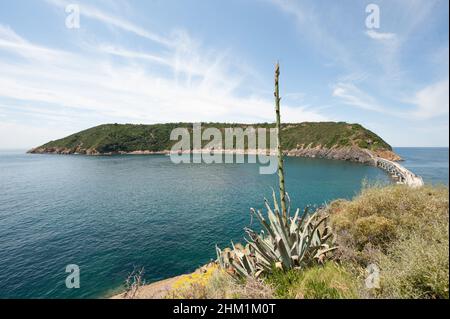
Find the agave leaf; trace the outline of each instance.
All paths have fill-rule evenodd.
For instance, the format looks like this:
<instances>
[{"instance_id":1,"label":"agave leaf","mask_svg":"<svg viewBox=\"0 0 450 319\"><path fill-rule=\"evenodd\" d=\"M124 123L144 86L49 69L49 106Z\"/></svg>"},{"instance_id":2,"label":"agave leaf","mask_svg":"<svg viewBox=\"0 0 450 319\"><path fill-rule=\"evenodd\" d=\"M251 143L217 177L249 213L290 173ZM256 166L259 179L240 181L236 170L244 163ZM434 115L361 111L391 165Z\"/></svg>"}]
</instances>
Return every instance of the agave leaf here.
<instances>
[{"instance_id":1,"label":"agave leaf","mask_svg":"<svg viewBox=\"0 0 450 319\"><path fill-rule=\"evenodd\" d=\"M280 254L281 260L283 264L285 269L290 269L291 267L292 262L290 256L288 252L285 248L284 243L283 245L282 240L279 236L277 240L277 241Z\"/></svg>"},{"instance_id":2,"label":"agave leaf","mask_svg":"<svg viewBox=\"0 0 450 319\"><path fill-rule=\"evenodd\" d=\"M287 215L288 219L290 218L291 204L291 200L289 195L286 191L285 193L286 200L287 210Z\"/></svg>"},{"instance_id":3,"label":"agave leaf","mask_svg":"<svg viewBox=\"0 0 450 319\"><path fill-rule=\"evenodd\" d=\"M277 219L274 212L272 210L270 206L267 201L265 203L267 210L268 217L272 227L272 230L275 231L274 227L277 223ZM274 238L276 237L275 235Z\"/></svg>"},{"instance_id":4,"label":"agave leaf","mask_svg":"<svg viewBox=\"0 0 450 319\"><path fill-rule=\"evenodd\" d=\"M277 201L277 197L276 197L274 189L272 187L272 195L274 203L274 208L275 212L280 212L279 206Z\"/></svg>"},{"instance_id":5,"label":"agave leaf","mask_svg":"<svg viewBox=\"0 0 450 319\"><path fill-rule=\"evenodd\" d=\"M333 234L331 233L327 233L329 234L324 235L321 239L322 242L326 242L329 238L331 238Z\"/></svg>"},{"instance_id":6,"label":"agave leaf","mask_svg":"<svg viewBox=\"0 0 450 319\"><path fill-rule=\"evenodd\" d=\"M250 275L242 266L237 263L234 262L234 260L231 264L232 266L241 277L251 277L251 273Z\"/></svg>"},{"instance_id":7,"label":"agave leaf","mask_svg":"<svg viewBox=\"0 0 450 319\"><path fill-rule=\"evenodd\" d=\"M260 241L255 243L254 242L254 247L261 255L265 257L269 264L272 263L269 261L276 259L278 259L277 256L276 252L272 248L267 245L262 241Z\"/></svg>"},{"instance_id":8,"label":"agave leaf","mask_svg":"<svg viewBox=\"0 0 450 319\"><path fill-rule=\"evenodd\" d=\"M242 259L242 265L243 265L245 269L247 269L249 273L253 274L255 269L254 268L251 261L247 255L244 255Z\"/></svg>"},{"instance_id":9,"label":"agave leaf","mask_svg":"<svg viewBox=\"0 0 450 319\"><path fill-rule=\"evenodd\" d=\"M290 237L288 233L286 232L288 231L287 227L283 226L285 225L282 217L280 213L277 214L278 223L277 224L278 232L282 239L281 243L286 251L290 251Z\"/></svg>"},{"instance_id":10,"label":"agave leaf","mask_svg":"<svg viewBox=\"0 0 450 319\"><path fill-rule=\"evenodd\" d=\"M274 239L275 235L273 232L273 231L269 225L264 218L262 214L258 209L257 213L253 208L253 211L260 223Z\"/></svg>"},{"instance_id":11,"label":"agave leaf","mask_svg":"<svg viewBox=\"0 0 450 319\"><path fill-rule=\"evenodd\" d=\"M296 232L297 228L299 228L299 227L298 223L297 225L299 212L301 210L297 209L296 211L293 219L291 219L290 230L290 232L291 234Z\"/></svg>"}]
</instances>

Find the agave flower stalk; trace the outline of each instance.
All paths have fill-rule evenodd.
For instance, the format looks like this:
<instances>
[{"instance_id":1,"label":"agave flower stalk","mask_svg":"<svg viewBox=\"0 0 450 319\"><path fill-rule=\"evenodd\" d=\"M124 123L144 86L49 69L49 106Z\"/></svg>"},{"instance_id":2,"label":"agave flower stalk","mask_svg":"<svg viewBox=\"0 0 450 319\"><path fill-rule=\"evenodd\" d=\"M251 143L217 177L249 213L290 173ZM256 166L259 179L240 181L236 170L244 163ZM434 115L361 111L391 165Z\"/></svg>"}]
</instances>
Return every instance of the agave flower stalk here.
<instances>
[{"instance_id":1,"label":"agave flower stalk","mask_svg":"<svg viewBox=\"0 0 450 319\"><path fill-rule=\"evenodd\" d=\"M281 141L281 125L280 104L279 85L280 67L278 62L275 68L275 89L274 93L275 99L276 123L277 135L277 147L278 167L279 185L281 208L284 222L287 223L286 202L285 180L284 175L284 166L282 150Z\"/></svg>"}]
</instances>

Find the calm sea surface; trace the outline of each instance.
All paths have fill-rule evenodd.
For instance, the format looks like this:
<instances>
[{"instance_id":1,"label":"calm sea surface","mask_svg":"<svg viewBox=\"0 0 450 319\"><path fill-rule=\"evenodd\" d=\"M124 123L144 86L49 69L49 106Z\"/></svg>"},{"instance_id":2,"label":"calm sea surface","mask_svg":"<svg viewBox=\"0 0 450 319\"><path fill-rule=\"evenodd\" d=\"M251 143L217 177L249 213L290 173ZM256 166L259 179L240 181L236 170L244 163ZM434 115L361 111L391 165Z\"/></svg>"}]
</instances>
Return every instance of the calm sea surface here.
<instances>
[{"instance_id":1,"label":"calm sea surface","mask_svg":"<svg viewBox=\"0 0 450 319\"><path fill-rule=\"evenodd\" d=\"M28 155L21 151L1 151L0 157L0 298L80 298L109 296L118 291L127 275L135 267L145 267L145 280L150 282L191 271L215 257L214 245L226 246L231 240L242 241L243 228L250 223L249 207L262 208L263 198L271 196L271 188L277 185L277 175L259 175L257 164L188 164L174 165L167 156L125 156L103 157L40 155ZM352 198L360 189L363 181L388 183L389 179L385 173L377 168L345 162L313 159L287 158L286 163L287 187L295 207L303 207L308 204L320 205L337 198ZM395 150L406 159L404 165L425 178L426 182L448 184L448 149L403 149ZM81 271L81 288L69 290L65 286L67 264L78 264Z\"/></svg>"},{"instance_id":2,"label":"calm sea surface","mask_svg":"<svg viewBox=\"0 0 450 319\"><path fill-rule=\"evenodd\" d=\"M395 152L401 156L405 160L401 164L413 172L423 177L425 183L438 184L442 184L449 185L449 148L396 148Z\"/></svg>"}]
</instances>

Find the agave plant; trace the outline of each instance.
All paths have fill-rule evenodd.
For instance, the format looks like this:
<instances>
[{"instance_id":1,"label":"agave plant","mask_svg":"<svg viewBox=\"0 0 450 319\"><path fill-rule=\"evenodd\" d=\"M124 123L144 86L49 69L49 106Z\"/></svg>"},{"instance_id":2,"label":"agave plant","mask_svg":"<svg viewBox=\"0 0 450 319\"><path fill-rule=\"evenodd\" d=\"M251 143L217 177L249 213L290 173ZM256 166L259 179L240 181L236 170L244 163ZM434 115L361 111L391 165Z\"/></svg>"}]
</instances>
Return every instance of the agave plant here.
<instances>
[{"instance_id":1,"label":"agave plant","mask_svg":"<svg viewBox=\"0 0 450 319\"><path fill-rule=\"evenodd\" d=\"M250 276L257 277L275 267L281 268L286 270L296 268L300 269L314 262L323 262L328 253L338 248L330 244L332 234L327 222L328 216L322 216L318 210L310 215L307 208L300 217L300 209L296 211L292 218L290 214L290 200L285 188L283 153L281 146L281 129L279 83L280 68L277 62L275 70L275 102L277 137L277 144L278 169L281 211L274 191L273 192L274 208L270 206L267 200L265 200L268 220L266 220L261 212L251 209L252 215L257 217L263 229L259 234L249 228L244 228L248 236L246 247L232 244L232 249L227 248L223 251L216 246L218 261L222 268L237 276L244 277Z\"/></svg>"},{"instance_id":2,"label":"agave plant","mask_svg":"<svg viewBox=\"0 0 450 319\"><path fill-rule=\"evenodd\" d=\"M258 277L261 273L261 269L257 266L256 262L255 253L252 247L248 244L244 247L240 244L235 245L232 241L232 248L226 248L222 251L217 245L216 250L219 264L221 268L226 270L228 273L237 277Z\"/></svg>"},{"instance_id":3,"label":"agave plant","mask_svg":"<svg viewBox=\"0 0 450 319\"><path fill-rule=\"evenodd\" d=\"M290 216L290 200L287 194L287 218L283 218L274 192L273 194L274 205L273 209L266 199L265 203L268 221L259 210L251 209L252 214L260 222L262 229L259 234L250 228L245 228L247 245L245 246L232 244L232 249L228 248L222 251L216 246L219 264L229 272L240 277L257 277L265 272L269 272L275 267L285 269L301 269L314 263L323 262L328 253L336 249L331 243L332 232L327 223L328 215L322 215L319 210L310 214L306 208L300 217L300 208L295 212L294 216Z\"/></svg>"}]
</instances>

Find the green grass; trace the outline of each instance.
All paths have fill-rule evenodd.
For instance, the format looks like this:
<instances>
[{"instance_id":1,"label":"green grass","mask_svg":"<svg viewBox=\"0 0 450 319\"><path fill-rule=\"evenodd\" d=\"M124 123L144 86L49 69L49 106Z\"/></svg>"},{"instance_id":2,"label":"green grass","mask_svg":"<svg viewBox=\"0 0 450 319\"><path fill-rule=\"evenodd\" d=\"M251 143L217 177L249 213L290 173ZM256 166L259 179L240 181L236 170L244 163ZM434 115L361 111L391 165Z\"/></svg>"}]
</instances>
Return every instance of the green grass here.
<instances>
[{"instance_id":1,"label":"green grass","mask_svg":"<svg viewBox=\"0 0 450 319\"><path fill-rule=\"evenodd\" d=\"M274 272L267 278L267 282L275 288L275 296L279 298L288 299L296 298L299 299L349 299L357 297L358 285L356 278L344 268L333 262L328 262L322 266L315 266L305 270L290 270L285 272L280 270Z\"/></svg>"},{"instance_id":2,"label":"green grass","mask_svg":"<svg viewBox=\"0 0 450 319\"><path fill-rule=\"evenodd\" d=\"M98 126L43 145L42 148L66 148L72 150L96 150L101 153L118 152L128 152L144 150L157 151L170 150L175 141L170 141L170 134L173 129L179 127L187 128L192 132L192 123L171 123L167 124L144 125L122 124L107 124ZM282 125L282 143L283 149L288 150L301 146L321 146L329 148L333 147L358 146L372 150L393 150L390 146L377 135L358 124L349 124L342 122L337 123L331 122L319 122L317 123L309 123L287 124ZM236 127L247 128L248 126L266 128L273 128L274 124L263 123L251 125L247 124L207 123L202 123L202 128L214 127L220 129L223 133L225 128ZM245 139L245 147L247 147L247 139ZM209 141L203 141L204 146Z\"/></svg>"}]
</instances>

